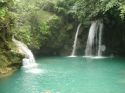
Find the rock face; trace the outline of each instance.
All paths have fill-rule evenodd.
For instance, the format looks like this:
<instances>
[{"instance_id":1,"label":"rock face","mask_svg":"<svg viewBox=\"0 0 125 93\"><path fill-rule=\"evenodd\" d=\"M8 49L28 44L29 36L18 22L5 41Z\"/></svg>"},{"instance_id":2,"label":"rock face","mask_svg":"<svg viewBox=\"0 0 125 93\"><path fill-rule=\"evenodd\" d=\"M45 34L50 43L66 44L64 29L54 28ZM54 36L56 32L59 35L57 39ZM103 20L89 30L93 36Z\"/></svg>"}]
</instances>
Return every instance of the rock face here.
<instances>
[{"instance_id":1,"label":"rock face","mask_svg":"<svg viewBox=\"0 0 125 93\"><path fill-rule=\"evenodd\" d=\"M22 58L24 57L20 54L19 53L17 50L16 46L15 45L12 41L12 36L10 30L8 30L9 26L7 27L3 26L2 28L1 26L0 35L0 74L4 74L9 72L18 67L20 67Z\"/></svg>"},{"instance_id":2,"label":"rock face","mask_svg":"<svg viewBox=\"0 0 125 93\"><path fill-rule=\"evenodd\" d=\"M23 57L21 54L19 54L15 46L12 41L7 41L5 42L0 42L1 43L0 48L0 74L4 74L9 72L13 70L14 69L15 69L21 66L21 61Z\"/></svg>"},{"instance_id":3,"label":"rock face","mask_svg":"<svg viewBox=\"0 0 125 93\"><path fill-rule=\"evenodd\" d=\"M125 30L124 32L125 28L125 24L124 20L123 22L116 18L112 16L105 18L104 21L104 28L103 41L106 45L106 48L105 55L111 56L115 55L113 56L125 56Z\"/></svg>"}]
</instances>

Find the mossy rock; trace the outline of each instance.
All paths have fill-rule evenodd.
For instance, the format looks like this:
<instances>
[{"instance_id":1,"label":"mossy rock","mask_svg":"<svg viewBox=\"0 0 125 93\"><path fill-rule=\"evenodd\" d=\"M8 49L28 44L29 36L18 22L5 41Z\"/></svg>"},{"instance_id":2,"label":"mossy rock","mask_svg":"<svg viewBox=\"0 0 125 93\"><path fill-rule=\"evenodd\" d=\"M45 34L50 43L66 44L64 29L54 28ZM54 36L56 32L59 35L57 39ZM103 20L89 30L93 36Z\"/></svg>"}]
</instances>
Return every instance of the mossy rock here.
<instances>
[{"instance_id":1,"label":"mossy rock","mask_svg":"<svg viewBox=\"0 0 125 93\"><path fill-rule=\"evenodd\" d=\"M22 62L22 58L25 57L18 52L16 47L12 41L10 42L11 41L4 43L7 48L0 48L0 74L5 73L7 73L12 70L9 69L13 69L18 68L20 67L22 63L20 62Z\"/></svg>"}]
</instances>

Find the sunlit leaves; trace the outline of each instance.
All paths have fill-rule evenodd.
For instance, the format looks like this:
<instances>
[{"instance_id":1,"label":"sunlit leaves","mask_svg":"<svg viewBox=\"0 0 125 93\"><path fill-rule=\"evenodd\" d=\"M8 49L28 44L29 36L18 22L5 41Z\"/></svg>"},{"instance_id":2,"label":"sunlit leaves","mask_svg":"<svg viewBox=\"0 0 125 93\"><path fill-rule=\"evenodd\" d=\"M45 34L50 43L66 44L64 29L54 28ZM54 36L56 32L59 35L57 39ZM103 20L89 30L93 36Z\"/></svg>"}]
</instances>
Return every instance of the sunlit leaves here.
<instances>
[{"instance_id":1,"label":"sunlit leaves","mask_svg":"<svg viewBox=\"0 0 125 93\"><path fill-rule=\"evenodd\" d=\"M5 16L6 14L6 10L2 8L1 10L0 8L0 16L1 18Z\"/></svg>"},{"instance_id":2,"label":"sunlit leaves","mask_svg":"<svg viewBox=\"0 0 125 93\"><path fill-rule=\"evenodd\" d=\"M114 7L119 6L119 1L117 0L112 0L108 1L105 5L106 5L104 10L105 12ZM104 0L104 2L105 2L105 1ZM103 3L103 2L102 1L102 3Z\"/></svg>"},{"instance_id":3,"label":"sunlit leaves","mask_svg":"<svg viewBox=\"0 0 125 93\"><path fill-rule=\"evenodd\" d=\"M120 15L123 20L125 17L125 4L122 4L119 8L120 11Z\"/></svg>"}]
</instances>

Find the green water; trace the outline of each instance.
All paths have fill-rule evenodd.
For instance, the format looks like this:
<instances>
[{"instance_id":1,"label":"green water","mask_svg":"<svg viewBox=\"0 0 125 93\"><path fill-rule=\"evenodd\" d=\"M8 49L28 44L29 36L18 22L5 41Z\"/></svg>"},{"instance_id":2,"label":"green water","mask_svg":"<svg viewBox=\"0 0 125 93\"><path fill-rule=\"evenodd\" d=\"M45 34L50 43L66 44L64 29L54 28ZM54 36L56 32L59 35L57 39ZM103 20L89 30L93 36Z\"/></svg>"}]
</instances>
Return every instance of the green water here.
<instances>
[{"instance_id":1,"label":"green water","mask_svg":"<svg viewBox=\"0 0 125 93\"><path fill-rule=\"evenodd\" d=\"M95 59L88 59L81 57L72 58L66 57L48 57L44 58L41 58L37 59L38 67L34 69L23 69L23 68L17 71L12 75L8 77L1 79L0 80L0 93L125 93L125 59L121 58L115 58Z\"/></svg>"}]
</instances>

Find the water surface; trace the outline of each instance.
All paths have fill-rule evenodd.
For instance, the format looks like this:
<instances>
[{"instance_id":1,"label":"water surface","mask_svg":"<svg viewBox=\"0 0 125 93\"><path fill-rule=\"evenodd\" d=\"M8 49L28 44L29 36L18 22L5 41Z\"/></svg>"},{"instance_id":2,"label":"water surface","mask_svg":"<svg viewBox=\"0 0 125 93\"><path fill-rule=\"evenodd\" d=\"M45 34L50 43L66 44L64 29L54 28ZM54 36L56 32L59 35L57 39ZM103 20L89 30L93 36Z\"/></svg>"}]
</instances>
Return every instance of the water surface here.
<instances>
[{"instance_id":1,"label":"water surface","mask_svg":"<svg viewBox=\"0 0 125 93\"><path fill-rule=\"evenodd\" d=\"M73 57L75 58L69 57L47 57L45 58L38 58L37 61L38 65L39 66L34 69L25 69L23 68L17 71L12 75L8 77L1 79L0 80L0 93L125 93L125 59L121 58L109 58L97 59L78 57Z\"/></svg>"}]
</instances>

